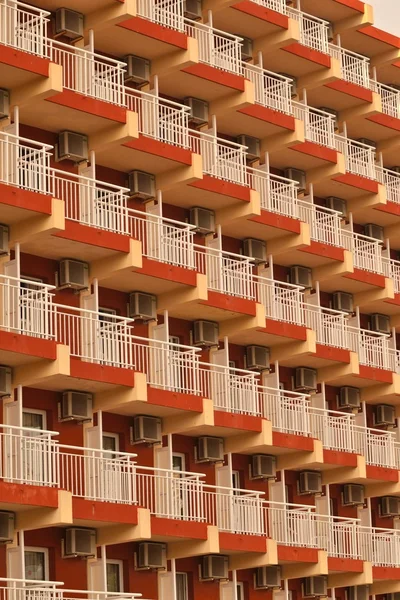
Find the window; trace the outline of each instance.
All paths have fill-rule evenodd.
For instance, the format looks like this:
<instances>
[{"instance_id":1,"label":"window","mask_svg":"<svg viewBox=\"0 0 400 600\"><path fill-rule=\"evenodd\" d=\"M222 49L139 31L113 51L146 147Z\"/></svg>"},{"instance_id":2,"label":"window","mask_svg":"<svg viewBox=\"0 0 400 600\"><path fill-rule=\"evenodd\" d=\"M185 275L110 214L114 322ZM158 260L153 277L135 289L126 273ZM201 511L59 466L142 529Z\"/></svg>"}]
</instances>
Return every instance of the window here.
<instances>
[{"instance_id":1,"label":"window","mask_svg":"<svg viewBox=\"0 0 400 600\"><path fill-rule=\"evenodd\" d=\"M240 479L240 472L235 470L236 471L232 471L232 487L235 489L239 489L241 488Z\"/></svg>"},{"instance_id":2,"label":"window","mask_svg":"<svg viewBox=\"0 0 400 600\"><path fill-rule=\"evenodd\" d=\"M176 600L188 600L188 578L187 573L181 572L177 572L176 575Z\"/></svg>"},{"instance_id":3,"label":"window","mask_svg":"<svg viewBox=\"0 0 400 600\"><path fill-rule=\"evenodd\" d=\"M107 591L117 593L123 592L123 565L122 561L116 560L106 560L106 573L107 587Z\"/></svg>"},{"instance_id":4,"label":"window","mask_svg":"<svg viewBox=\"0 0 400 600\"><path fill-rule=\"evenodd\" d=\"M42 430L47 428L46 420L46 412L44 411L32 409L24 409L22 416L22 426L28 428Z\"/></svg>"},{"instance_id":5,"label":"window","mask_svg":"<svg viewBox=\"0 0 400 600\"><path fill-rule=\"evenodd\" d=\"M29 580L47 581L49 580L48 565L48 549L44 548L26 548L24 554L25 578Z\"/></svg>"},{"instance_id":6,"label":"window","mask_svg":"<svg viewBox=\"0 0 400 600\"><path fill-rule=\"evenodd\" d=\"M179 345L180 343L180 338L178 336L174 336L170 335L169 338L169 342L170 344Z\"/></svg>"},{"instance_id":7,"label":"window","mask_svg":"<svg viewBox=\"0 0 400 600\"><path fill-rule=\"evenodd\" d=\"M244 587L243 582L238 582L236 588L236 600L244 600Z\"/></svg>"},{"instance_id":8,"label":"window","mask_svg":"<svg viewBox=\"0 0 400 600\"><path fill-rule=\"evenodd\" d=\"M172 460L172 465L173 471L178 472L186 471L185 470L185 455L183 454L177 453L173 453Z\"/></svg>"},{"instance_id":9,"label":"window","mask_svg":"<svg viewBox=\"0 0 400 600\"><path fill-rule=\"evenodd\" d=\"M119 434L108 433L103 433L102 442L103 450L108 451L105 455L106 458L115 458L115 453L119 452Z\"/></svg>"}]
</instances>

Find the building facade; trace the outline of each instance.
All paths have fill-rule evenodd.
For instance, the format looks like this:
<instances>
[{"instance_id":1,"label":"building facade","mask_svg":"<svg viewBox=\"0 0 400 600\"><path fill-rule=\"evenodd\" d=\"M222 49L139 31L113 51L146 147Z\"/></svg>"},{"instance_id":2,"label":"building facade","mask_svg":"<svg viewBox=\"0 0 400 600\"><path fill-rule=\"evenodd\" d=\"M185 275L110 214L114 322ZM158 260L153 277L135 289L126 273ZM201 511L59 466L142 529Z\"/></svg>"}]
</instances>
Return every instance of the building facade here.
<instances>
[{"instance_id":1,"label":"building facade","mask_svg":"<svg viewBox=\"0 0 400 600\"><path fill-rule=\"evenodd\" d=\"M400 39L374 28L371 7L358 0L103 0L38 0L35 6L14 0L0 0L0 596L6 600L116 599L183 600L296 600L324 597L340 600L398 600L400 592L400 411L400 128Z\"/></svg>"}]
</instances>

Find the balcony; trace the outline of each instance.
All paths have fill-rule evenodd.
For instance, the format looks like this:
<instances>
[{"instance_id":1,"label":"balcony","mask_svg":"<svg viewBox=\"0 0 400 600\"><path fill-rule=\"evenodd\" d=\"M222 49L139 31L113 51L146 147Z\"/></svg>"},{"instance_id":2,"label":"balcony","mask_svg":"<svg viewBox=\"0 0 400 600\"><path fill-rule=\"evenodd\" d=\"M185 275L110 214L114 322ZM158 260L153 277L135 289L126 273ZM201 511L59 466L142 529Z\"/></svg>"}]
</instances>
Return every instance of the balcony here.
<instances>
[{"instance_id":1,"label":"balcony","mask_svg":"<svg viewBox=\"0 0 400 600\"><path fill-rule=\"evenodd\" d=\"M266 211L275 213L295 219L299 219L299 213L297 195L297 185L294 181L281 177L272 174L259 168L259 169L248 167L247 171L251 188L257 191L260 195L261 208Z\"/></svg>"},{"instance_id":2,"label":"balcony","mask_svg":"<svg viewBox=\"0 0 400 600\"><path fill-rule=\"evenodd\" d=\"M287 11L288 16L299 23L300 33L300 38L299 43L304 46L325 54L329 54L328 29L329 23L317 17L289 7Z\"/></svg>"},{"instance_id":3,"label":"balcony","mask_svg":"<svg viewBox=\"0 0 400 600\"><path fill-rule=\"evenodd\" d=\"M294 324L301 326L305 325L303 305L303 288L295 285L261 277L254 276L253 279L256 290L256 300L264 306L266 318Z\"/></svg>"},{"instance_id":4,"label":"balcony","mask_svg":"<svg viewBox=\"0 0 400 600\"><path fill-rule=\"evenodd\" d=\"M303 121L305 129L305 139L308 141L318 145L333 149L336 149L335 132L335 121L333 116L319 109L313 108L299 102L293 102L292 104L295 118Z\"/></svg>"},{"instance_id":5,"label":"balcony","mask_svg":"<svg viewBox=\"0 0 400 600\"><path fill-rule=\"evenodd\" d=\"M367 271L381 275L384 274L382 251L382 242L364 235L344 230L342 230L342 236L343 246L352 253L354 267L363 271Z\"/></svg>"},{"instance_id":6,"label":"balcony","mask_svg":"<svg viewBox=\"0 0 400 600\"><path fill-rule=\"evenodd\" d=\"M289 115L293 115L293 107L291 95L291 83L290 79L278 74L264 69L259 66L246 63L242 63L243 67L243 75L253 83L255 96L255 103L278 112Z\"/></svg>"},{"instance_id":7,"label":"balcony","mask_svg":"<svg viewBox=\"0 0 400 600\"><path fill-rule=\"evenodd\" d=\"M388 432L377 429L355 426L354 431L355 444L357 453L365 456L366 464L385 468L398 469L397 457L395 451L395 434L392 432Z\"/></svg>"},{"instance_id":8,"label":"balcony","mask_svg":"<svg viewBox=\"0 0 400 600\"><path fill-rule=\"evenodd\" d=\"M306 395L294 392L261 386L258 387L259 391L261 411L262 417L271 421L273 431L311 437L311 428L309 412L309 400Z\"/></svg>"},{"instance_id":9,"label":"balcony","mask_svg":"<svg viewBox=\"0 0 400 600\"><path fill-rule=\"evenodd\" d=\"M375 85L370 78L369 71L370 63L370 59L366 57L337 46L333 44L329 44L329 52L331 57L339 61L342 79L356 85L370 90L374 89Z\"/></svg>"},{"instance_id":10,"label":"balcony","mask_svg":"<svg viewBox=\"0 0 400 600\"><path fill-rule=\"evenodd\" d=\"M184 32L185 28L184 24L183 7L183 2L180 0L173 0L173 2L166 3L162 1L142 0L138 0L137 7L137 15L145 19L158 24L164 27L178 31Z\"/></svg>"},{"instance_id":11,"label":"balcony","mask_svg":"<svg viewBox=\"0 0 400 600\"><path fill-rule=\"evenodd\" d=\"M377 567L400 567L400 534L399 530L368 527L360 527L360 544L363 560L367 560Z\"/></svg>"},{"instance_id":12,"label":"balcony","mask_svg":"<svg viewBox=\"0 0 400 600\"><path fill-rule=\"evenodd\" d=\"M381 83L377 83L378 91L380 95L382 103L382 112L386 115L398 119L400 118L400 91L388 86Z\"/></svg>"},{"instance_id":13,"label":"balcony","mask_svg":"<svg viewBox=\"0 0 400 600\"><path fill-rule=\"evenodd\" d=\"M214 410L236 414L256 416L260 416L260 411L257 387L257 378L254 372L212 364L200 363L200 385L203 397L212 399Z\"/></svg>"},{"instance_id":14,"label":"balcony","mask_svg":"<svg viewBox=\"0 0 400 600\"><path fill-rule=\"evenodd\" d=\"M253 270L253 259L209 247L195 245L197 267L200 273L205 273L207 277L207 286L209 291L255 301L256 298L252 272Z\"/></svg>"},{"instance_id":15,"label":"balcony","mask_svg":"<svg viewBox=\"0 0 400 600\"><path fill-rule=\"evenodd\" d=\"M347 331L347 314L342 312L337 311L319 306L309 305L305 304L304 307L306 327L315 331L316 335L316 343L325 346L344 349L349 349L349 337Z\"/></svg>"},{"instance_id":16,"label":"balcony","mask_svg":"<svg viewBox=\"0 0 400 600\"><path fill-rule=\"evenodd\" d=\"M197 134L191 133L190 138L190 142L192 151L202 156L203 166L203 174L222 180L248 187L246 164L246 147L242 145L222 139L223 138L200 132Z\"/></svg>"},{"instance_id":17,"label":"balcony","mask_svg":"<svg viewBox=\"0 0 400 600\"><path fill-rule=\"evenodd\" d=\"M49 19L50 13L30 5L25 4L21 2L15 1L11 3L2 3L0 7L0 44L7 46L44 58L49 58L49 51L46 36L46 29Z\"/></svg>"},{"instance_id":18,"label":"balcony","mask_svg":"<svg viewBox=\"0 0 400 600\"><path fill-rule=\"evenodd\" d=\"M399 355L399 351L395 347L395 341L387 335L352 327L348 327L349 334L350 338L351 350L358 353L358 356L360 365L367 366L372 368L390 371L398 373L400 364Z\"/></svg>"},{"instance_id":19,"label":"balcony","mask_svg":"<svg viewBox=\"0 0 400 600\"><path fill-rule=\"evenodd\" d=\"M88 590L80 590L60 588L65 583L49 581L8 578L0 578L0 597L4 600L39 600L70 600L74 599L85 600L133 600L141 598L141 594L120 592L119 593Z\"/></svg>"},{"instance_id":20,"label":"balcony","mask_svg":"<svg viewBox=\"0 0 400 600\"><path fill-rule=\"evenodd\" d=\"M340 135L336 135L336 144L337 150L343 154L345 158L346 172L361 177L372 180L377 180L377 172L375 164L375 151L372 147Z\"/></svg>"},{"instance_id":21,"label":"balcony","mask_svg":"<svg viewBox=\"0 0 400 600\"><path fill-rule=\"evenodd\" d=\"M357 446L355 441L354 428L354 415L341 412L315 408L316 407L309 407L309 414L312 436L322 441L324 449L342 452L358 453Z\"/></svg>"},{"instance_id":22,"label":"balcony","mask_svg":"<svg viewBox=\"0 0 400 600\"><path fill-rule=\"evenodd\" d=\"M241 38L219 30L208 25L192 21L185 19L185 30L187 35L197 40L198 44L198 50L199 62L220 70L242 76L241 47Z\"/></svg>"},{"instance_id":23,"label":"balcony","mask_svg":"<svg viewBox=\"0 0 400 600\"><path fill-rule=\"evenodd\" d=\"M386 191L386 197L388 202L392 202L396 204L400 204L400 174L385 168L381 168L377 166L376 168L377 172L378 178L379 183L385 185Z\"/></svg>"},{"instance_id":24,"label":"balcony","mask_svg":"<svg viewBox=\"0 0 400 600\"><path fill-rule=\"evenodd\" d=\"M310 200L297 200L299 219L308 224L310 229L310 237L313 241L330 246L339 247L343 247L341 224L341 217L339 213L330 209L313 204Z\"/></svg>"}]
</instances>

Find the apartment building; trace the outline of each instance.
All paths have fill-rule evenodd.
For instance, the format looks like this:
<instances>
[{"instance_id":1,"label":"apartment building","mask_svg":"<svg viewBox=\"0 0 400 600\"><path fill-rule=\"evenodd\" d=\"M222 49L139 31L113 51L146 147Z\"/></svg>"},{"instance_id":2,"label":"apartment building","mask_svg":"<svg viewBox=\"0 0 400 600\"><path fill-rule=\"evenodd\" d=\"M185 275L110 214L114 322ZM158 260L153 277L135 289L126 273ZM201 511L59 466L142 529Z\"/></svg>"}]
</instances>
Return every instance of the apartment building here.
<instances>
[{"instance_id":1,"label":"apartment building","mask_svg":"<svg viewBox=\"0 0 400 600\"><path fill-rule=\"evenodd\" d=\"M200 600L298 600L326 597L336 600L398 600L400 596L400 109L400 39L374 27L371 7L357 0L37 0L34 5L11 0L0 0L0 600Z\"/></svg>"}]
</instances>

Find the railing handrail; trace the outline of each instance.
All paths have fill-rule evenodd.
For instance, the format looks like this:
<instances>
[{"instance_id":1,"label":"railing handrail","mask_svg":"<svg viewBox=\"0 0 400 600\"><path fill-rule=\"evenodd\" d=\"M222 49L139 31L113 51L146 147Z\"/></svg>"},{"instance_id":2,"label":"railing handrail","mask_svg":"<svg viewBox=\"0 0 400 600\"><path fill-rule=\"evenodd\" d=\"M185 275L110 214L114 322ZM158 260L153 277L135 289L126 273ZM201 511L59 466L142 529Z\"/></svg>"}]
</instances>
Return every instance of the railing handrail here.
<instances>
[{"instance_id":1,"label":"railing handrail","mask_svg":"<svg viewBox=\"0 0 400 600\"><path fill-rule=\"evenodd\" d=\"M200 131L196 132L190 129L189 134L189 138L192 138L196 140L202 138L207 139L212 142L221 143L233 148L245 150L247 149L247 146L221 138L216 135L211 134ZM195 132L199 135L194 135Z\"/></svg>"},{"instance_id":2,"label":"railing handrail","mask_svg":"<svg viewBox=\"0 0 400 600\"><path fill-rule=\"evenodd\" d=\"M83 456L82 452L95 452L101 454L112 454L113 459L117 459L121 457L124 458L136 458L137 454L134 453L122 452L118 450L107 450L100 448L95 448L83 446L76 446L64 444L57 443L57 447L61 450L64 449L80 451L79 456ZM72 454L71 452L67 454Z\"/></svg>"},{"instance_id":3,"label":"railing handrail","mask_svg":"<svg viewBox=\"0 0 400 600\"><path fill-rule=\"evenodd\" d=\"M311 505L304 505L295 503L291 503L276 501L267 500L263 500L263 504L269 506L273 507L274 506L282 507L282 509L289 509L294 511L297 510L302 511L305 509L307 512L314 513L316 509L316 507Z\"/></svg>"},{"instance_id":4,"label":"railing handrail","mask_svg":"<svg viewBox=\"0 0 400 600\"><path fill-rule=\"evenodd\" d=\"M232 41L236 41L240 42L244 39L240 36L238 36L216 28L213 26L186 18L184 18L184 23L195 28L202 29L206 31L211 31L223 37Z\"/></svg>"},{"instance_id":5,"label":"railing handrail","mask_svg":"<svg viewBox=\"0 0 400 600\"><path fill-rule=\"evenodd\" d=\"M156 221L160 221L163 223L167 223L180 229L185 230L194 231L196 228L196 226L185 222L179 221L173 219L167 218L161 215L158 215L145 212L130 208L127 208L127 213L128 217L132 215L136 218L140 219L147 222Z\"/></svg>"},{"instance_id":6,"label":"railing handrail","mask_svg":"<svg viewBox=\"0 0 400 600\"><path fill-rule=\"evenodd\" d=\"M54 146L40 142L27 138L21 136L13 133L0 130L0 134L7 137L12 138L18 141L19 142L26 142L30 144L38 147L38 149L46 150L50 150L54 149Z\"/></svg>"},{"instance_id":7,"label":"railing handrail","mask_svg":"<svg viewBox=\"0 0 400 600\"><path fill-rule=\"evenodd\" d=\"M313 312L321 312L321 314L335 315L339 316L343 316L344 318L348 318L349 314L346 312L340 311L335 309L324 307L320 305L316 305L304 303L304 309L306 310L308 309ZM315 309L317 310L312 310Z\"/></svg>"},{"instance_id":8,"label":"railing handrail","mask_svg":"<svg viewBox=\"0 0 400 600\"><path fill-rule=\"evenodd\" d=\"M57 581L39 580L21 579L13 577L12 578L4 577L0 577L0 582L8 582L6 583L12 582L10 583L17 582L26 583L34 585L49 586L54 586L52 587L64 585L64 582Z\"/></svg>"},{"instance_id":9,"label":"railing handrail","mask_svg":"<svg viewBox=\"0 0 400 600\"><path fill-rule=\"evenodd\" d=\"M116 192L120 192L124 194L130 192L130 189L103 181L98 179L85 176L78 173L74 173L53 168L49 169L50 174L59 175L63 175L66 179L73 178L79 180L79 183L94 183L115 190Z\"/></svg>"},{"instance_id":10,"label":"railing handrail","mask_svg":"<svg viewBox=\"0 0 400 600\"><path fill-rule=\"evenodd\" d=\"M346 413L318 407L310 406L309 408L310 412L313 412L327 415L327 416L331 415L337 417L344 417L350 420L354 420L355 416L353 413Z\"/></svg>"},{"instance_id":11,"label":"railing handrail","mask_svg":"<svg viewBox=\"0 0 400 600\"><path fill-rule=\"evenodd\" d=\"M292 103L294 107L307 112L315 113L334 121L335 119L334 115L331 114L325 111L308 105L298 101L293 100Z\"/></svg>"},{"instance_id":12,"label":"railing handrail","mask_svg":"<svg viewBox=\"0 0 400 600\"><path fill-rule=\"evenodd\" d=\"M295 396L293 397L300 399L304 399L308 404L310 396L307 394L302 393L293 391L285 390L277 388L273 388L266 386L259 385L258 388L262 393L264 391L277 393L282 395Z\"/></svg>"},{"instance_id":13,"label":"railing handrail","mask_svg":"<svg viewBox=\"0 0 400 600\"><path fill-rule=\"evenodd\" d=\"M202 478L206 477L206 474L186 471L176 471L172 469L161 468L154 466L153 467L140 465L141 464L136 463L136 470L138 475L140 475L140 471L148 471L154 473L159 473L159 472L173 475L173 476L181 478L183 475L185 479L198 478Z\"/></svg>"},{"instance_id":14,"label":"railing handrail","mask_svg":"<svg viewBox=\"0 0 400 600\"><path fill-rule=\"evenodd\" d=\"M58 436L60 432L50 430L42 429L30 428L30 427L10 425L6 424L0 423L0 429L6 429L15 430L22 433L27 432L34 433L36 438L37 437L41 436L39 435L45 434L49 436Z\"/></svg>"},{"instance_id":15,"label":"railing handrail","mask_svg":"<svg viewBox=\"0 0 400 600\"><path fill-rule=\"evenodd\" d=\"M348 325L348 329L351 331L358 333L365 334L371 337L375 337L378 339L390 339L390 334L380 333L382 332L375 332L371 330L367 330L359 327Z\"/></svg>"},{"instance_id":16,"label":"railing handrail","mask_svg":"<svg viewBox=\"0 0 400 600\"><path fill-rule=\"evenodd\" d=\"M247 256L230 252L220 249L207 246L203 246L198 244L193 244L194 249L203 253L207 253L216 255L220 255L242 263L255 264L255 259Z\"/></svg>"},{"instance_id":17,"label":"railing handrail","mask_svg":"<svg viewBox=\"0 0 400 600\"><path fill-rule=\"evenodd\" d=\"M242 61L243 67L243 69L247 69L257 71L263 73L261 74L266 74L271 77L283 81L281 82L286 82L289 84L293 83L291 79L279 73L276 73L268 70L264 68L259 65L256 65Z\"/></svg>"},{"instance_id":18,"label":"railing handrail","mask_svg":"<svg viewBox=\"0 0 400 600\"><path fill-rule=\"evenodd\" d=\"M356 146L370 151L375 154L376 150L371 146L362 142L355 140L352 139L336 133L335 135L335 139L340 142Z\"/></svg>"},{"instance_id":19,"label":"railing handrail","mask_svg":"<svg viewBox=\"0 0 400 600\"><path fill-rule=\"evenodd\" d=\"M126 95L147 99L151 101L159 100L157 101L161 104L171 106L178 109L188 113L190 112L190 107L186 105L181 104L175 101L169 100L154 94L131 88L125 86L125 91Z\"/></svg>"},{"instance_id":20,"label":"railing handrail","mask_svg":"<svg viewBox=\"0 0 400 600\"><path fill-rule=\"evenodd\" d=\"M40 291L40 287L41 288L49 290L53 290L57 288L55 285L46 284L41 282L37 282L32 280L26 279L19 277L15 277L3 274L0 274L0 283L2 279L3 280L9 280L14 281L18 283L27 283L31 285L37 286L38 289L34 291Z\"/></svg>"},{"instance_id":21,"label":"railing handrail","mask_svg":"<svg viewBox=\"0 0 400 600\"><path fill-rule=\"evenodd\" d=\"M371 433L378 436L384 437L395 440L395 433L390 431L380 430L381 429L372 428L362 425L354 425L354 429L357 431L362 431L369 434Z\"/></svg>"},{"instance_id":22,"label":"railing handrail","mask_svg":"<svg viewBox=\"0 0 400 600\"><path fill-rule=\"evenodd\" d=\"M305 288L302 286L294 284L291 283L264 277L259 275L253 275L252 278L255 282L265 283L272 286L278 285L279 286L290 289L290 290L302 292Z\"/></svg>"},{"instance_id":23,"label":"railing handrail","mask_svg":"<svg viewBox=\"0 0 400 600\"><path fill-rule=\"evenodd\" d=\"M93 51L87 49L74 46L59 41L54 39L46 39L47 43L50 48L55 47L55 48L60 47L64 51L69 52L74 55L77 54L74 50L78 50L78 54L82 54L88 56L98 59L102 62L109 63L119 67L124 71L126 70L126 63L122 61L99 54Z\"/></svg>"},{"instance_id":24,"label":"railing handrail","mask_svg":"<svg viewBox=\"0 0 400 600\"><path fill-rule=\"evenodd\" d=\"M298 199L298 204L303 207L307 209L309 209L313 211L318 211L329 214L336 215L341 215L340 211L337 211L333 209L315 204L304 199L308 197L304 197L303 199Z\"/></svg>"},{"instance_id":25,"label":"railing handrail","mask_svg":"<svg viewBox=\"0 0 400 600\"><path fill-rule=\"evenodd\" d=\"M383 242L382 241L372 237L349 230L345 229L341 229L341 231L342 235L367 241L374 244L378 246L383 246Z\"/></svg>"},{"instance_id":26,"label":"railing handrail","mask_svg":"<svg viewBox=\"0 0 400 600\"><path fill-rule=\"evenodd\" d=\"M247 378L256 380L257 373L256 372L243 369L239 369L235 367L231 367L223 365L217 365L212 363L198 362L199 367L208 367L207 371L212 371L213 368L217 368L219 370L226 371L233 374L237 374L243 376L249 376Z\"/></svg>"},{"instance_id":27,"label":"railing handrail","mask_svg":"<svg viewBox=\"0 0 400 600\"><path fill-rule=\"evenodd\" d=\"M225 486L208 484L204 484L203 489L206 490L213 491L217 493L221 490L225 490L228 492L232 492L232 494L242 497L248 497L261 498L261 496L265 495L265 492L263 491L250 490Z\"/></svg>"},{"instance_id":28,"label":"railing handrail","mask_svg":"<svg viewBox=\"0 0 400 600\"><path fill-rule=\"evenodd\" d=\"M329 27L329 23L328 21L305 12L293 7L288 7L288 14L295 14L295 13L301 17L305 17L309 19L319 23L326 26L327 28Z\"/></svg>"},{"instance_id":29,"label":"railing handrail","mask_svg":"<svg viewBox=\"0 0 400 600\"><path fill-rule=\"evenodd\" d=\"M342 47L337 45L330 42L328 47L334 51L339 52L343 54L347 54L355 57L359 59L368 64L370 63L370 59L369 58L355 52Z\"/></svg>"}]
</instances>

